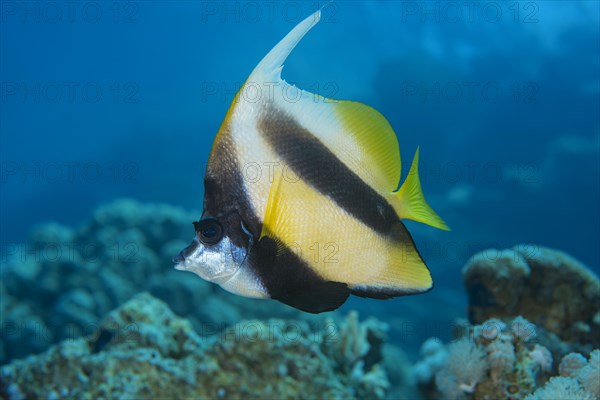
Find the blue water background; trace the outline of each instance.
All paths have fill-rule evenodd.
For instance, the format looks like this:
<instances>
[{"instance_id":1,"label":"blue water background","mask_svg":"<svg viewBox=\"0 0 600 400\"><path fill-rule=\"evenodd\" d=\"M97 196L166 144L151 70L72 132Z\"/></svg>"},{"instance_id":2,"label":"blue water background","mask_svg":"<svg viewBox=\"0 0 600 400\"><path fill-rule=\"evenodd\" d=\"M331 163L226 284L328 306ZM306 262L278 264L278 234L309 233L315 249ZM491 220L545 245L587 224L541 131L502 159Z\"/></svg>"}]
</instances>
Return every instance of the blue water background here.
<instances>
[{"instance_id":1,"label":"blue water background","mask_svg":"<svg viewBox=\"0 0 600 400\"><path fill-rule=\"evenodd\" d=\"M288 59L283 75L287 81L325 96L363 101L385 114L398 135L403 163L409 163L418 145L421 149L421 177L426 198L453 229L448 233L415 223L407 223L434 275L436 289L427 295L384 302L354 298L346 307L387 318L412 318L416 321L448 320L464 314L465 301L459 268L477 250L529 243L563 249L596 270L600 264L599 167L599 3L566 1L466 3L382 2L336 2L325 8L323 22L312 30ZM3 2L1 31L1 141L2 181L0 221L3 244L24 241L33 225L50 220L75 225L86 220L95 206L123 196L202 209L202 176L210 147L234 94L260 59L302 18L313 12L318 3L242 2L143 1L139 2L103 2L79 3L71 16L63 5L60 18L42 2ZM22 3L34 12L22 14Z\"/></svg>"}]
</instances>

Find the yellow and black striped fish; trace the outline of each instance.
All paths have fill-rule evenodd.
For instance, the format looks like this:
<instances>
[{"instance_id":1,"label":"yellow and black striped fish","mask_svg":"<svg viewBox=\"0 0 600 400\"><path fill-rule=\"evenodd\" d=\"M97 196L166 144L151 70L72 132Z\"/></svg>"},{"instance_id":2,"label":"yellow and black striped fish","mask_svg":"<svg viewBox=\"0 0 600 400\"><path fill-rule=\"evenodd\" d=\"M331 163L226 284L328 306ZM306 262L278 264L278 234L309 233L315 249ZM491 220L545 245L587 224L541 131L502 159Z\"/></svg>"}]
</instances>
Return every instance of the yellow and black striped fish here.
<instances>
[{"instance_id":1,"label":"yellow and black striped fish","mask_svg":"<svg viewBox=\"0 0 600 400\"><path fill-rule=\"evenodd\" d=\"M376 110L358 102L331 100L299 89L280 78L284 61L303 37L320 20L320 10L297 26L269 52L253 71L236 96L213 143L205 176L204 211L200 221L194 223L196 238L175 260L176 269L193 272L233 293L253 298L271 298L308 312L317 313L337 309L351 295L382 299L429 291L433 285L431 276L401 218L416 220L443 229L449 229L424 200L418 176L418 149L415 155L408 177L397 191L401 173L399 145L395 134L386 119Z\"/></svg>"}]
</instances>

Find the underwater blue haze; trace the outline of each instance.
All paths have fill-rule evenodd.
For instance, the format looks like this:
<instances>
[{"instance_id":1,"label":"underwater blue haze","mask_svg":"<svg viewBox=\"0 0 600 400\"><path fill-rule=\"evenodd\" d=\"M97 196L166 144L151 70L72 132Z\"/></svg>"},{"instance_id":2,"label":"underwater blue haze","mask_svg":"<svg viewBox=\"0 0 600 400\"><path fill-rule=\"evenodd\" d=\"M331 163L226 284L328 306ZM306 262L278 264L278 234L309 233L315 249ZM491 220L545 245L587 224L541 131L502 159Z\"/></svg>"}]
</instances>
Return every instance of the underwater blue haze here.
<instances>
[{"instance_id":1,"label":"underwater blue haze","mask_svg":"<svg viewBox=\"0 0 600 400\"><path fill-rule=\"evenodd\" d=\"M25 304L47 324L56 313L57 292L32 279L19 294L9 270L22 268L13 258L44 257L56 249L25 250L23 243L36 243L50 221L97 241L119 215L126 220L129 208L138 222L122 222L125 227L137 224L126 240L145 235L144 246L154 259L143 259L130 279L136 281L152 274L179 274L179 280L199 280L192 274L174 271L170 259L195 235L190 223L200 217L203 201L203 177L212 143L237 90L263 56L299 22L324 5L321 23L311 30L286 61L282 77L301 88L327 97L359 101L374 107L388 119L399 139L404 179L419 145L421 183L429 204L451 226L448 232L410 221L405 222L432 273L435 288L429 293L383 301L353 297L337 312L343 316L356 309L362 319L374 317L390 326L386 339L416 361L420 345L429 337L451 338L453 321L465 321L469 304L461 270L475 253L519 246L524 256L542 246L566 252L597 274L600 263L600 3L596 1L495 1L483 2L342 1L327 2L145 1L1 1L0 117L2 278L14 304ZM132 286L109 302L91 301L92 322L144 290L165 301L176 313L203 322L183 295L169 295L157 283ZM219 297L206 319L234 324L244 319L297 318L299 314L269 314L269 310L239 311L263 307L268 301L230 303L233 297ZM60 337L44 345L28 347L22 351L2 349L2 363L45 350ZM155 212L168 221L172 213L178 228L151 235ZM383 396L385 385L354 390L353 397ZM125 197L136 201L111 212L110 204ZM470 320L476 325L491 317L517 318L519 314L495 315ZM222 292L220 288L204 285L207 298ZM61 235L63 231L55 226L47 235ZM74 272L58 270L56 280ZM467 383L460 395L473 395ZM444 384L437 380L438 390L446 393ZM17 386L7 386L14 399ZM529 349L541 359L545 352ZM231 312L232 318L214 316ZM358 324L349 316L346 325ZM217 388L216 397L226 396Z\"/></svg>"}]
</instances>

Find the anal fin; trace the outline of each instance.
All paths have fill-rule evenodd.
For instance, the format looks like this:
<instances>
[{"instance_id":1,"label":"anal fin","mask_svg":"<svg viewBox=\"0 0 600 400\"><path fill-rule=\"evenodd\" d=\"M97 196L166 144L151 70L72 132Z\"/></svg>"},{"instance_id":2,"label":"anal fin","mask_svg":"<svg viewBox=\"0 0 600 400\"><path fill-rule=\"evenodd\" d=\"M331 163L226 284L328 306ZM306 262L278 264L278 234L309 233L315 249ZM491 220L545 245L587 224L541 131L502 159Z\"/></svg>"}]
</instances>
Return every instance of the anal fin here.
<instances>
[{"instance_id":1,"label":"anal fin","mask_svg":"<svg viewBox=\"0 0 600 400\"><path fill-rule=\"evenodd\" d=\"M388 299L394 297L427 292L433 288L433 283L431 274L420 255L409 233L401 221L399 221L393 225L389 238L389 246L386 251L388 260L385 266L378 274L371 277L369 281L356 285L351 285L351 293L358 296L379 299Z\"/></svg>"},{"instance_id":2,"label":"anal fin","mask_svg":"<svg viewBox=\"0 0 600 400\"><path fill-rule=\"evenodd\" d=\"M283 293L278 296L273 298L283 303L306 312L313 313L318 313L332 311L340 307L347 299L350 294L350 290L345 283L327 281L313 282L310 286L303 287Z\"/></svg>"}]
</instances>

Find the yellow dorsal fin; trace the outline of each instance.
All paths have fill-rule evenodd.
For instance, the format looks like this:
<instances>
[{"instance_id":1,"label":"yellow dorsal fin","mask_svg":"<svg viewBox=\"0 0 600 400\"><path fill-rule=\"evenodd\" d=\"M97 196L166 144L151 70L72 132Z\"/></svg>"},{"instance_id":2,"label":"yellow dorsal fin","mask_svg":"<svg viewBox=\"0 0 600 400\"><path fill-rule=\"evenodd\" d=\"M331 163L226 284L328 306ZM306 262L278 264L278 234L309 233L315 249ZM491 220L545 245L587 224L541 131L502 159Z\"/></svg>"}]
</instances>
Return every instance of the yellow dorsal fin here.
<instances>
[{"instance_id":1,"label":"yellow dorsal fin","mask_svg":"<svg viewBox=\"0 0 600 400\"><path fill-rule=\"evenodd\" d=\"M386 193L396 189L401 175L401 161L398 141L395 133L386 118L374 108L358 102L348 101L338 101L335 110L342 126L339 132L342 137L340 143L347 136L354 139L355 148L345 149L342 145L341 150L347 150L349 155L335 154L351 168L359 174L364 181L373 187L376 191ZM347 158L354 156L354 160Z\"/></svg>"},{"instance_id":2,"label":"yellow dorsal fin","mask_svg":"<svg viewBox=\"0 0 600 400\"><path fill-rule=\"evenodd\" d=\"M402 218L414 220L444 230L450 230L444 221L433 211L424 198L418 173L419 153L419 149L417 148L410 170L406 179L398 191L392 194L393 197L391 203L401 219Z\"/></svg>"}]
</instances>

